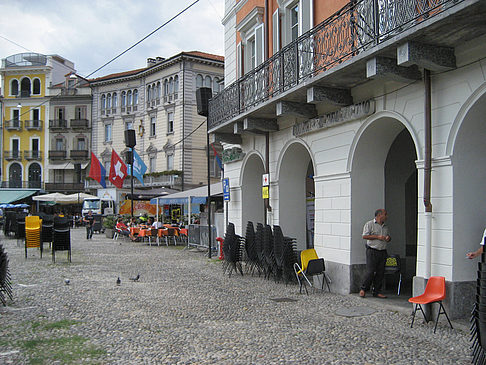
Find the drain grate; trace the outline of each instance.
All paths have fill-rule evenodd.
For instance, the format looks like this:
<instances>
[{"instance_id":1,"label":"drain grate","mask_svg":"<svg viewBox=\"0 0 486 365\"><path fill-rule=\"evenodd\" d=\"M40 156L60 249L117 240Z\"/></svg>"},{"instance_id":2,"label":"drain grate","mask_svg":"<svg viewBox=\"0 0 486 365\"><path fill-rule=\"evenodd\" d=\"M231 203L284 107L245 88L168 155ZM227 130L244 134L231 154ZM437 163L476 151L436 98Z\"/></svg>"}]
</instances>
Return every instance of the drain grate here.
<instances>
[{"instance_id":1,"label":"drain grate","mask_svg":"<svg viewBox=\"0 0 486 365\"><path fill-rule=\"evenodd\" d=\"M269 298L273 301L278 302L297 302L297 300L296 299L288 298L282 297L284 298Z\"/></svg>"}]
</instances>

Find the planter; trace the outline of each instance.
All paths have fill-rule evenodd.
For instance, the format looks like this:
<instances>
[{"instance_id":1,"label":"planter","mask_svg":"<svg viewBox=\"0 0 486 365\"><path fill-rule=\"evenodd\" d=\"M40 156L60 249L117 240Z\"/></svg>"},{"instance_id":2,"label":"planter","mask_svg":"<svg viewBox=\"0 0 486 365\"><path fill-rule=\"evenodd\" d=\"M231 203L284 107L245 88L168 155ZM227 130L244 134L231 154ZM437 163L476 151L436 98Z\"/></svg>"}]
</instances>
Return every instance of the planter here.
<instances>
[{"instance_id":1,"label":"planter","mask_svg":"<svg viewBox=\"0 0 486 365\"><path fill-rule=\"evenodd\" d=\"M108 238L112 239L114 235L114 229L109 228L105 228L105 236Z\"/></svg>"}]
</instances>

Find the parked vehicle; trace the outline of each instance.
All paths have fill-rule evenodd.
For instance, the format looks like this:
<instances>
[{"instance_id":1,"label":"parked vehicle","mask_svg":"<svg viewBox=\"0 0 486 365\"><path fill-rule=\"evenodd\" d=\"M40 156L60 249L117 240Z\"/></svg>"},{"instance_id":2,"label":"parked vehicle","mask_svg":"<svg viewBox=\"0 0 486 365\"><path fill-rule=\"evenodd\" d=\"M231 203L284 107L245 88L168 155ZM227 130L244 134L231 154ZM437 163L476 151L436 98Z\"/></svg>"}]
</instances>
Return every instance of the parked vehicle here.
<instances>
[{"instance_id":1,"label":"parked vehicle","mask_svg":"<svg viewBox=\"0 0 486 365\"><path fill-rule=\"evenodd\" d=\"M110 215L117 214L116 204L114 200L102 198L93 198L84 200L82 208L82 215L85 215L91 210L94 215L98 214L104 216Z\"/></svg>"}]
</instances>

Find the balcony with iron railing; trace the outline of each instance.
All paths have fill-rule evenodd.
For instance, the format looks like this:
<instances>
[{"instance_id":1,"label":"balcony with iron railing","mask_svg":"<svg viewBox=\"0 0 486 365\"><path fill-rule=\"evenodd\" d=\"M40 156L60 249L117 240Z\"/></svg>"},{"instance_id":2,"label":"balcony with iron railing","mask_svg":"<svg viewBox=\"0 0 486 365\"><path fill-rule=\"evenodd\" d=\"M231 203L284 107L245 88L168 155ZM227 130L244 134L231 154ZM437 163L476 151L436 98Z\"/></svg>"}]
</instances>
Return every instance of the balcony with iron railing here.
<instances>
[{"instance_id":1,"label":"balcony with iron railing","mask_svg":"<svg viewBox=\"0 0 486 365\"><path fill-rule=\"evenodd\" d=\"M89 128L89 120L87 119L71 119L70 122L70 127L73 129L85 129Z\"/></svg>"},{"instance_id":2,"label":"balcony with iron railing","mask_svg":"<svg viewBox=\"0 0 486 365\"><path fill-rule=\"evenodd\" d=\"M18 150L5 150L3 153L3 157L5 160L12 161L21 161L22 159L22 152Z\"/></svg>"},{"instance_id":3,"label":"balcony with iron railing","mask_svg":"<svg viewBox=\"0 0 486 365\"><path fill-rule=\"evenodd\" d=\"M25 120L24 123L24 128L27 130L42 130L43 121L41 120Z\"/></svg>"},{"instance_id":4,"label":"balcony with iron railing","mask_svg":"<svg viewBox=\"0 0 486 365\"><path fill-rule=\"evenodd\" d=\"M22 128L22 123L20 120L16 119L11 119L13 120L5 120L4 122L4 126L6 130L15 130L20 131Z\"/></svg>"},{"instance_id":5,"label":"balcony with iron railing","mask_svg":"<svg viewBox=\"0 0 486 365\"><path fill-rule=\"evenodd\" d=\"M134 177L133 183L134 187L140 188L143 187L173 187L181 184L181 178L177 175L163 175L159 176L143 176L144 184L142 185L139 180ZM100 186L98 182L94 180L90 179L85 179L85 188L90 189L95 188ZM123 188L131 188L130 176L124 180ZM113 187L107 176L105 180L107 187Z\"/></svg>"},{"instance_id":6,"label":"balcony with iron railing","mask_svg":"<svg viewBox=\"0 0 486 365\"><path fill-rule=\"evenodd\" d=\"M27 160L42 160L42 151L36 150L25 150L24 153L24 158Z\"/></svg>"},{"instance_id":7,"label":"balcony with iron railing","mask_svg":"<svg viewBox=\"0 0 486 365\"><path fill-rule=\"evenodd\" d=\"M62 130L67 128L67 120L65 119L51 119L53 120L49 120L49 129L54 130Z\"/></svg>"},{"instance_id":8,"label":"balcony with iron railing","mask_svg":"<svg viewBox=\"0 0 486 365\"><path fill-rule=\"evenodd\" d=\"M70 153L70 158L73 159L88 159L89 153L89 151L87 150L71 150Z\"/></svg>"},{"instance_id":9,"label":"balcony with iron railing","mask_svg":"<svg viewBox=\"0 0 486 365\"><path fill-rule=\"evenodd\" d=\"M0 185L1 188L10 188L37 189L41 189L44 185L42 181L34 180L28 181L24 181L12 179L8 180L10 181L2 181Z\"/></svg>"},{"instance_id":10,"label":"balcony with iron railing","mask_svg":"<svg viewBox=\"0 0 486 365\"><path fill-rule=\"evenodd\" d=\"M49 150L48 153L49 159L54 160L63 160L65 159L67 154L66 151L67 150Z\"/></svg>"},{"instance_id":11,"label":"balcony with iron railing","mask_svg":"<svg viewBox=\"0 0 486 365\"><path fill-rule=\"evenodd\" d=\"M209 101L208 130L212 132L229 127L230 123L249 115L256 116L275 115L275 101L302 97L293 93L303 87L312 86L315 82L339 88L349 88L366 81L366 58L378 55L394 57L398 43L411 39L426 43L453 47L484 33L484 4L479 0L360 0L350 2L339 11L294 41L284 47L270 58L227 87Z\"/></svg>"},{"instance_id":12,"label":"balcony with iron railing","mask_svg":"<svg viewBox=\"0 0 486 365\"><path fill-rule=\"evenodd\" d=\"M85 183L45 183L44 189L49 192L60 192L65 191L80 192L84 192Z\"/></svg>"}]
</instances>

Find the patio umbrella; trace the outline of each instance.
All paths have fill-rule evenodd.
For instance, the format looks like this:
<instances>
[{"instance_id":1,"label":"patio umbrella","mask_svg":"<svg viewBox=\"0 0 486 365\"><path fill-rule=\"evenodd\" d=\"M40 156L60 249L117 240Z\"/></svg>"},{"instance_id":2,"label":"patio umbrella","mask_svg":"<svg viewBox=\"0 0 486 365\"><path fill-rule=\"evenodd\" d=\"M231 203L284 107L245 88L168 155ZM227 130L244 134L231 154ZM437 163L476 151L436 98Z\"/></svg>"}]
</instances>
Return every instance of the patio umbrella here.
<instances>
[{"instance_id":1,"label":"patio umbrella","mask_svg":"<svg viewBox=\"0 0 486 365\"><path fill-rule=\"evenodd\" d=\"M56 202L62 201L62 200L66 195L59 193L55 192L57 193L53 193L35 196L32 199L35 201L52 201L58 203Z\"/></svg>"},{"instance_id":2,"label":"patio umbrella","mask_svg":"<svg viewBox=\"0 0 486 365\"><path fill-rule=\"evenodd\" d=\"M16 204L15 203L14 208L28 208L29 206L30 205L23 203L19 203L21 204Z\"/></svg>"},{"instance_id":3,"label":"patio umbrella","mask_svg":"<svg viewBox=\"0 0 486 365\"><path fill-rule=\"evenodd\" d=\"M14 205L9 203L3 203L5 204L0 204L0 208L3 209L14 208Z\"/></svg>"},{"instance_id":4,"label":"patio umbrella","mask_svg":"<svg viewBox=\"0 0 486 365\"><path fill-rule=\"evenodd\" d=\"M77 193L66 195L62 198L60 200L61 203L66 203L71 204L80 203L84 202L85 199L97 199L98 197L93 195L81 192Z\"/></svg>"}]
</instances>

